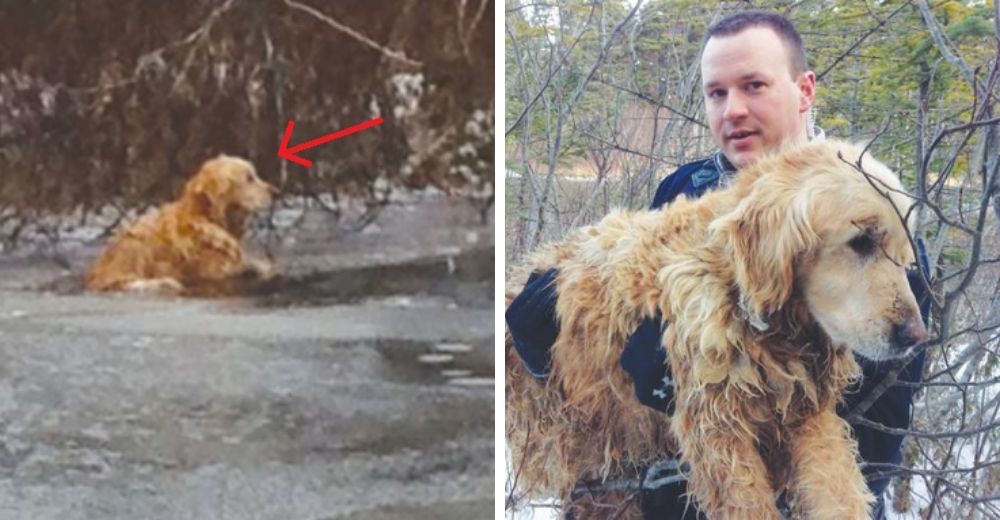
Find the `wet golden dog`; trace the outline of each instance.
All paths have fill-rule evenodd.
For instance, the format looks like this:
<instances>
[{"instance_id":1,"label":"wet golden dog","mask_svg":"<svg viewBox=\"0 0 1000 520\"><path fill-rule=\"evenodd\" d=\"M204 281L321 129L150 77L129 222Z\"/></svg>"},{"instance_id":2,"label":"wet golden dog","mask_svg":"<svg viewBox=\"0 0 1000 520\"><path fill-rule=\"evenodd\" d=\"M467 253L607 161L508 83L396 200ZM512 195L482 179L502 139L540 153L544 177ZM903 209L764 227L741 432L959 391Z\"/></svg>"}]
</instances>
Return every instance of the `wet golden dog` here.
<instances>
[{"instance_id":1,"label":"wet golden dog","mask_svg":"<svg viewBox=\"0 0 1000 520\"><path fill-rule=\"evenodd\" d=\"M276 189L259 178L252 164L241 158L221 155L204 163L196 175L187 182L179 199L143 216L134 224L117 235L86 272L85 282L87 289L101 291L128 290L170 292L210 292L222 282L247 274L266 277L272 272L268 262L249 258L240 243L251 214L270 205Z\"/></svg>"},{"instance_id":2,"label":"wet golden dog","mask_svg":"<svg viewBox=\"0 0 1000 520\"><path fill-rule=\"evenodd\" d=\"M637 515L637 508L606 506L615 496L582 497L571 492L579 482L634 475L654 460L678 455L689 465L688 488L700 509L713 519L779 519L775 496L787 490L799 514L812 519L866 519L872 498L857 463L857 450L849 425L834 412L843 389L861 374L851 351L876 361L900 356L912 342L927 338L904 269L915 261L902 217L911 205L894 173L866 154L861 173L853 166L862 154L859 148L842 142L828 141L795 146L741 170L730 188L710 193L696 200L680 199L661 211L613 214L534 255L530 269L558 268L556 313L561 331L553 347L551 373L544 383L527 373L508 339L506 358L506 433L519 490L528 495L556 495L581 518ZM627 340L642 319L659 314L668 325L662 338L675 384L675 413L670 417L640 404L619 359Z\"/></svg>"}]
</instances>

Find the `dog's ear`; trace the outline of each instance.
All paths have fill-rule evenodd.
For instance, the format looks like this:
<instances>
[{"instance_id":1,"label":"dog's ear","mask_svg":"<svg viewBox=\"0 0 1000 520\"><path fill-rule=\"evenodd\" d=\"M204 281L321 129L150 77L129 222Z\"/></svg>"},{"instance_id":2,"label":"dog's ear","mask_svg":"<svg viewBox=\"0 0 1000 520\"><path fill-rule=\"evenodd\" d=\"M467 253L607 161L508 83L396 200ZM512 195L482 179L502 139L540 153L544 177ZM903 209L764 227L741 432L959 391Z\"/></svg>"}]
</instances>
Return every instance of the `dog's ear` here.
<instances>
[{"instance_id":1,"label":"dog's ear","mask_svg":"<svg viewBox=\"0 0 1000 520\"><path fill-rule=\"evenodd\" d=\"M810 222L811 194L806 190L796 190L789 187L757 182L748 195L740 201L735 209L716 220L711 226L715 238L731 262L740 299L740 307L746 312L751 324L760 329L767 329L767 318L786 305L794 289L796 261L808 254L818 245L819 239Z\"/></svg>"},{"instance_id":2,"label":"dog's ear","mask_svg":"<svg viewBox=\"0 0 1000 520\"><path fill-rule=\"evenodd\" d=\"M184 191L184 197L192 200L202 213L217 221L225 220L228 193L230 186L230 181L219 168L218 159L208 161L204 164L196 175L187 182Z\"/></svg>"}]
</instances>

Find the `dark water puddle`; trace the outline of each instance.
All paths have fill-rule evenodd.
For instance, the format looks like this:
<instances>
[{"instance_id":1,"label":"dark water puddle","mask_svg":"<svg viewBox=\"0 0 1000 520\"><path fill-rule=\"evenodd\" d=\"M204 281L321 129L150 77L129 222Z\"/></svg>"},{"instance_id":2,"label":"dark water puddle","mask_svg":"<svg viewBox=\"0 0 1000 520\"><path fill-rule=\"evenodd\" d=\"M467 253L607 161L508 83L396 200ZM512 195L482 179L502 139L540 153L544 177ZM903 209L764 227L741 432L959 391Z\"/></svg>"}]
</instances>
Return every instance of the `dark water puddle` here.
<instances>
[{"instance_id":1,"label":"dark water puddle","mask_svg":"<svg viewBox=\"0 0 1000 520\"><path fill-rule=\"evenodd\" d=\"M315 273L299 277L277 277L254 287L245 294L252 298L254 304L261 307L315 306L358 303L368 300L399 295L446 297L463 307L492 307L494 280L494 248L464 252L458 255L427 258L408 264L360 267Z\"/></svg>"},{"instance_id":2,"label":"dark water puddle","mask_svg":"<svg viewBox=\"0 0 1000 520\"><path fill-rule=\"evenodd\" d=\"M348 439L340 448L347 452L384 454L407 450L429 451L428 458L417 463L418 467L397 468L401 472L421 471L425 472L452 471L474 462L467 451L445 449L444 441L470 437L489 438L493 430L493 372L492 343L487 337L473 342L424 342L404 340L379 340L372 346L379 356L374 361L374 379L399 385L400 397L409 403L401 416L395 414L390 418L365 414L355 416L347 423L336 424L336 437ZM463 390L456 392L440 392L433 389L448 386ZM388 470L385 478L409 478Z\"/></svg>"},{"instance_id":3,"label":"dark water puddle","mask_svg":"<svg viewBox=\"0 0 1000 520\"><path fill-rule=\"evenodd\" d=\"M381 356L380 375L387 380L407 384L449 384L461 386L472 386L493 387L494 363L492 356L492 346L489 339L483 339L475 344L468 342L444 342L432 343L403 340L381 340L376 343L375 348Z\"/></svg>"}]
</instances>

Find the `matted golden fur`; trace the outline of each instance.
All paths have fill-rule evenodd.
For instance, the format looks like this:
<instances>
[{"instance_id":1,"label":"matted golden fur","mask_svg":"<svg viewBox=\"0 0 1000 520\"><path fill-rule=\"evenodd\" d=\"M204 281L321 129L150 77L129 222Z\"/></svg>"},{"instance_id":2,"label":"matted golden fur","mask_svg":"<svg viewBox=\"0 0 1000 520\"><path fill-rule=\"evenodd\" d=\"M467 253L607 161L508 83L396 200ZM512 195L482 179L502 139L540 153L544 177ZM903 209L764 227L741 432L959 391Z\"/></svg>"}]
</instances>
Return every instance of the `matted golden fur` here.
<instances>
[{"instance_id":1,"label":"matted golden fur","mask_svg":"<svg viewBox=\"0 0 1000 520\"><path fill-rule=\"evenodd\" d=\"M203 164L199 171L187 182L179 199L145 215L111 240L109 245L90 267L85 276L86 288L98 291L134 290L139 291L178 292L190 290L196 292L212 292L228 280L240 275L270 276L271 268L269 262L248 258L240 243L251 214L270 205L276 189L258 177L252 163L237 157L220 155Z\"/></svg>"},{"instance_id":2,"label":"matted golden fur","mask_svg":"<svg viewBox=\"0 0 1000 520\"><path fill-rule=\"evenodd\" d=\"M639 469L661 458L678 455L689 465L688 489L700 509L713 519L779 519L774 498L787 489L799 514L812 519L866 519L872 497L857 464L857 450L849 425L834 412L843 389L861 374L851 350L872 359L887 359L903 353L894 333L904 326L926 336L904 269L915 261L902 217L911 205L892 171L865 154L862 163L866 176L853 167L863 152L856 146L832 140L793 146L742 169L728 189L711 192L696 200L680 199L660 211L615 213L534 254L529 269L558 268L556 313L561 331L553 347L551 373L544 382L528 374L507 336L506 354L506 435L518 491L528 496L558 496L576 519L639 515L636 502L613 504L624 496L572 494L578 482L637 475ZM619 359L628 338L642 320L659 312L668 325L662 338L675 384L675 413L669 417L640 404Z\"/></svg>"}]
</instances>

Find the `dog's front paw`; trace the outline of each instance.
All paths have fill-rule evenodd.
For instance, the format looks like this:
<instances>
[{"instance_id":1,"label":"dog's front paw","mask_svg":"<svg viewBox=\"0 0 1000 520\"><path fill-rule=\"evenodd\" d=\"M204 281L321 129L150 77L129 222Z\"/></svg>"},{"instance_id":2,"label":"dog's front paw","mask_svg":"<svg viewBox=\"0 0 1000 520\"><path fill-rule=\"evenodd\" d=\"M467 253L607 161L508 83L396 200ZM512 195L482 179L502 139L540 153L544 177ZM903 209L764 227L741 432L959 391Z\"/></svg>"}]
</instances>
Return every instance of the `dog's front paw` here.
<instances>
[{"instance_id":1,"label":"dog's front paw","mask_svg":"<svg viewBox=\"0 0 1000 520\"><path fill-rule=\"evenodd\" d=\"M260 280L268 280L274 277L276 273L273 263L267 260L262 259L246 258L242 275Z\"/></svg>"},{"instance_id":2,"label":"dog's front paw","mask_svg":"<svg viewBox=\"0 0 1000 520\"><path fill-rule=\"evenodd\" d=\"M161 277L159 278L134 280L125 284L123 288L127 291L141 293L178 294L183 290L183 285L176 279L169 277Z\"/></svg>"}]
</instances>

